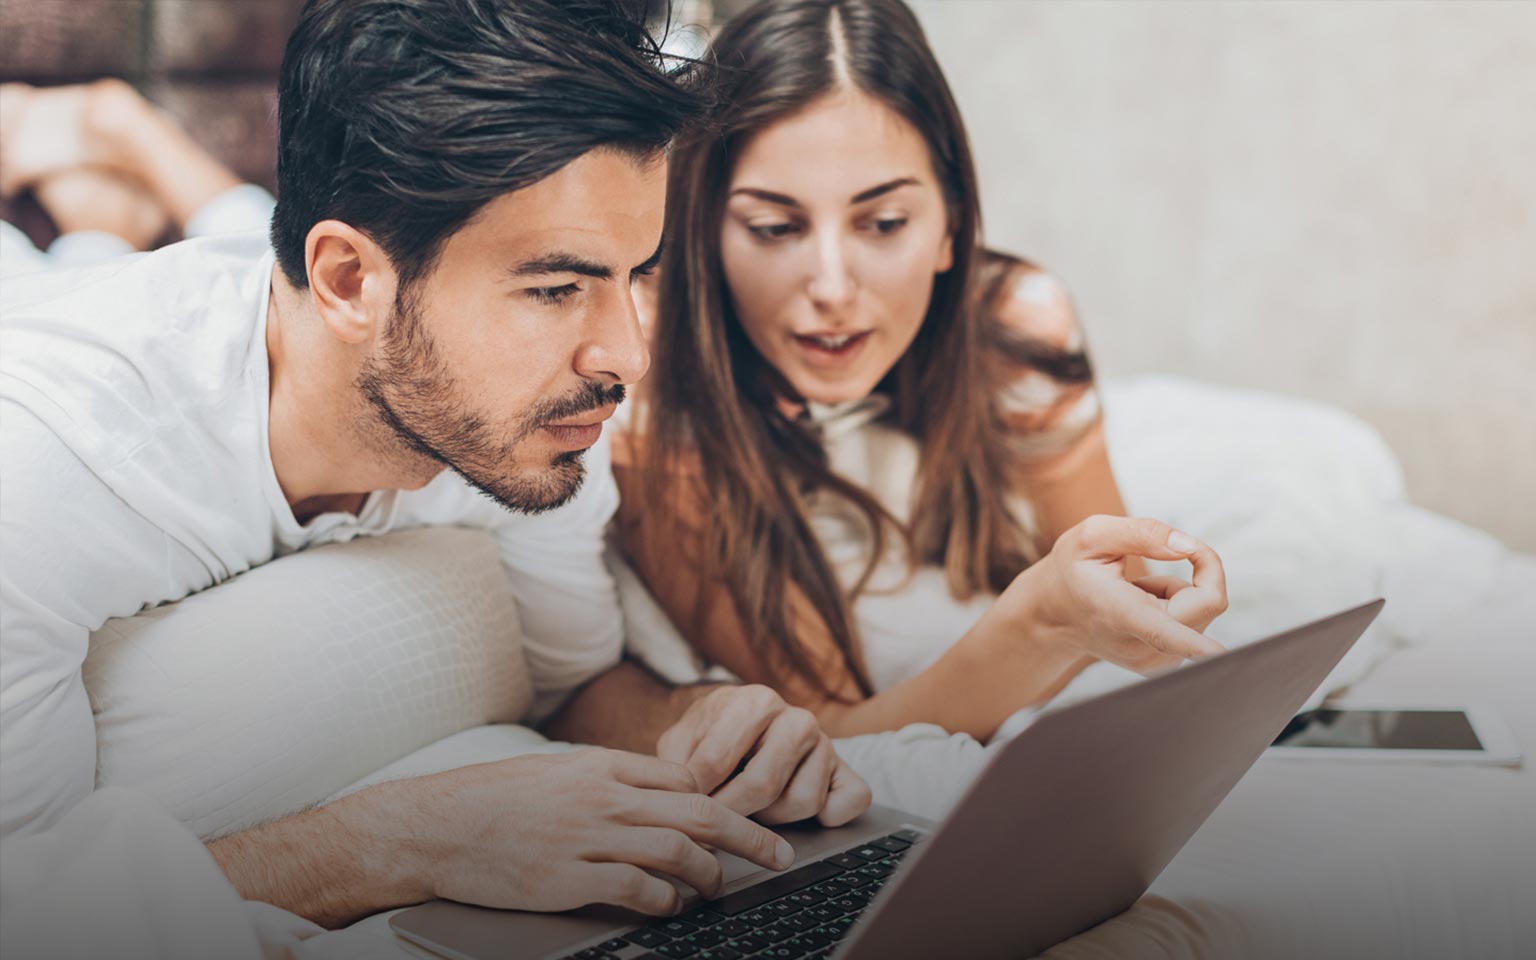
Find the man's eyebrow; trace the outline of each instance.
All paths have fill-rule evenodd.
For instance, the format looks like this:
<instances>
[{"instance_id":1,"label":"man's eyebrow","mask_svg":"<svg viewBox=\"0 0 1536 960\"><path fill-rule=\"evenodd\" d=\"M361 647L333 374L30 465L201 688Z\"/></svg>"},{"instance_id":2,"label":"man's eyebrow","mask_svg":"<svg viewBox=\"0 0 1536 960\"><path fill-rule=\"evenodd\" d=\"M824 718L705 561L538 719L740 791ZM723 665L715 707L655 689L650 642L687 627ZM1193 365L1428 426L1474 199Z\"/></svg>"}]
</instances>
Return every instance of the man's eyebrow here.
<instances>
[{"instance_id":1,"label":"man's eyebrow","mask_svg":"<svg viewBox=\"0 0 1536 960\"><path fill-rule=\"evenodd\" d=\"M850 203L856 205L878 197L904 186L918 185L920 181L910 176L903 176L880 184L857 193L851 198ZM790 207L799 207L799 202L790 196L752 187L741 187L732 191L732 195L742 194L754 197L768 202Z\"/></svg>"},{"instance_id":2,"label":"man's eyebrow","mask_svg":"<svg viewBox=\"0 0 1536 960\"><path fill-rule=\"evenodd\" d=\"M609 279L614 275L611 267L573 254L557 252L526 260L511 266L506 273L507 277L516 279L560 273L571 273L603 280Z\"/></svg>"}]
</instances>

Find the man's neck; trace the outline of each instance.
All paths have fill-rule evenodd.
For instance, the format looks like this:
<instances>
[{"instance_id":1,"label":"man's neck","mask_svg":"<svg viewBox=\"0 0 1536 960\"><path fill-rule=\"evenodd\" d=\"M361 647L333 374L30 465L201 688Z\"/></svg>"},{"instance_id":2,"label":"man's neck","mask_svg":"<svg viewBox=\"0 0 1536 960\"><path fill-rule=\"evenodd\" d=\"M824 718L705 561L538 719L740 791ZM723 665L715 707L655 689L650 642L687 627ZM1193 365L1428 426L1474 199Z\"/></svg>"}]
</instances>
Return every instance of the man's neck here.
<instances>
[{"instance_id":1,"label":"man's neck","mask_svg":"<svg viewBox=\"0 0 1536 960\"><path fill-rule=\"evenodd\" d=\"M415 477L369 443L359 423L365 415L356 387L360 352L333 337L314 313L307 291L294 288L274 265L267 317L266 340L269 368L269 415L268 438L274 471L287 503L301 523L323 512L360 512L368 494L374 490L417 487L430 478Z\"/></svg>"}]
</instances>

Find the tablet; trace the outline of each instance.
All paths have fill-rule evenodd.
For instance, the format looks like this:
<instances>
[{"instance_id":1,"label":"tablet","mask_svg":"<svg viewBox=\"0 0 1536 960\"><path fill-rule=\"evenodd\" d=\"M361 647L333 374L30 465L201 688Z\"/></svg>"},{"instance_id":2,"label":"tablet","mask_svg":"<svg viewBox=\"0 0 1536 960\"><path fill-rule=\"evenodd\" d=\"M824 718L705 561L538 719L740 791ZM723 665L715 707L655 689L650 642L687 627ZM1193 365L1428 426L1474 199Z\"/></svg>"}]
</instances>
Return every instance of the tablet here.
<instances>
[{"instance_id":1,"label":"tablet","mask_svg":"<svg viewBox=\"0 0 1536 960\"><path fill-rule=\"evenodd\" d=\"M1519 766L1523 755L1507 726L1488 708L1479 706L1433 706L1340 700L1300 714L1285 727L1267 753L1286 759L1316 759L1432 762L1508 766Z\"/></svg>"}]
</instances>

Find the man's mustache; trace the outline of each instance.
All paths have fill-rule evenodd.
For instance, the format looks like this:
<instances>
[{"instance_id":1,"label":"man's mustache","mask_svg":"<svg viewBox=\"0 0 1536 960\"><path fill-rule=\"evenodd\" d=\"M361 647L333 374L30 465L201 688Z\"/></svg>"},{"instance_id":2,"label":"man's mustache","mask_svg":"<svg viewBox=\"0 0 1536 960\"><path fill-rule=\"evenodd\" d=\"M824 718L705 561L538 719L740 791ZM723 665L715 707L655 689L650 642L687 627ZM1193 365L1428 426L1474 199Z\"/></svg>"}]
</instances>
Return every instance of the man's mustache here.
<instances>
[{"instance_id":1,"label":"man's mustache","mask_svg":"<svg viewBox=\"0 0 1536 960\"><path fill-rule=\"evenodd\" d=\"M606 386L596 381L588 380L572 394L558 399L540 401L531 420L531 429L535 429L588 412L620 403L625 399L626 391L623 384Z\"/></svg>"}]
</instances>

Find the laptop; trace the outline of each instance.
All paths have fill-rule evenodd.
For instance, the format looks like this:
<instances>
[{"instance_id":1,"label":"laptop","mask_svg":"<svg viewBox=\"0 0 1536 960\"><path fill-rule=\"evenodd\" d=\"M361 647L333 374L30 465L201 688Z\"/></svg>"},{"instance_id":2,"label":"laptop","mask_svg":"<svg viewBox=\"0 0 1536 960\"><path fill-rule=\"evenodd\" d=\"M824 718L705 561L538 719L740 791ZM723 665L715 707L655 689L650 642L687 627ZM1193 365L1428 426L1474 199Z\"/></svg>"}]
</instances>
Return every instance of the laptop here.
<instances>
[{"instance_id":1,"label":"laptop","mask_svg":"<svg viewBox=\"0 0 1536 960\"><path fill-rule=\"evenodd\" d=\"M599 906L562 914L498 911L439 900L400 912L390 920L396 934L436 955L463 960L502 958L608 960L784 958L788 960L881 960L962 956L975 960L1016 960L1042 951L1126 910L1143 894L1372 622L1384 604L1380 599L1322 620L1070 706L1045 711L1018 736L1001 746L941 823L876 806L849 825L832 829L796 825L780 830L797 851L797 866L778 874L722 853L728 885L716 901L690 900L679 917L658 919Z\"/></svg>"}]
</instances>

